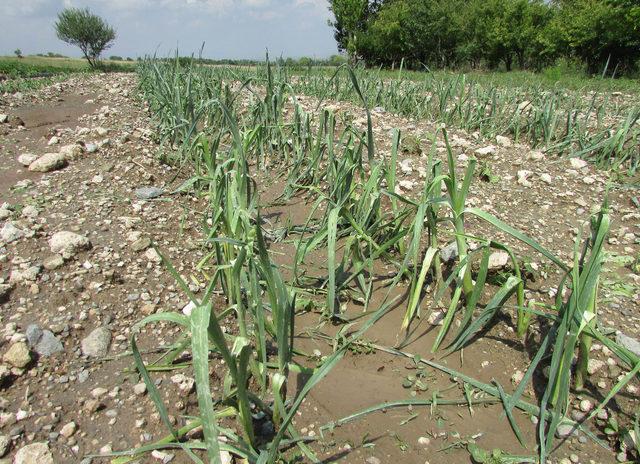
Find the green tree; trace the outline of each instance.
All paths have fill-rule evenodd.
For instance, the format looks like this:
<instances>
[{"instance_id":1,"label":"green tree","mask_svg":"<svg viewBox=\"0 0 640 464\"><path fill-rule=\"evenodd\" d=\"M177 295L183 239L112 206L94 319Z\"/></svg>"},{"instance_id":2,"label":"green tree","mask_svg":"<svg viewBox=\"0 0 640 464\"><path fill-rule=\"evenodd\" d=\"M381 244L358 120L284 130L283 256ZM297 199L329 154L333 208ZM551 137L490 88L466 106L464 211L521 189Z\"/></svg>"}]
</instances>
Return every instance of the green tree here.
<instances>
[{"instance_id":1,"label":"green tree","mask_svg":"<svg viewBox=\"0 0 640 464\"><path fill-rule=\"evenodd\" d=\"M361 49L359 42L361 36L367 29L369 20L375 15L382 4L382 0L330 0L329 10L334 14L334 20L329 20L329 25L335 28L334 36L338 44L339 50L347 52L349 58L353 61L357 58Z\"/></svg>"},{"instance_id":2,"label":"green tree","mask_svg":"<svg viewBox=\"0 0 640 464\"><path fill-rule=\"evenodd\" d=\"M90 12L88 8L83 9L73 8L67 8L58 14L58 19L55 24L55 28L58 38L67 43L78 46L89 63L91 67L96 67L101 53L110 47L113 43L116 37L115 30L100 17Z\"/></svg>"},{"instance_id":3,"label":"green tree","mask_svg":"<svg viewBox=\"0 0 640 464\"><path fill-rule=\"evenodd\" d=\"M19 49L19 48L15 50L14 53L15 54L17 58L21 58L23 57L21 49Z\"/></svg>"}]
</instances>

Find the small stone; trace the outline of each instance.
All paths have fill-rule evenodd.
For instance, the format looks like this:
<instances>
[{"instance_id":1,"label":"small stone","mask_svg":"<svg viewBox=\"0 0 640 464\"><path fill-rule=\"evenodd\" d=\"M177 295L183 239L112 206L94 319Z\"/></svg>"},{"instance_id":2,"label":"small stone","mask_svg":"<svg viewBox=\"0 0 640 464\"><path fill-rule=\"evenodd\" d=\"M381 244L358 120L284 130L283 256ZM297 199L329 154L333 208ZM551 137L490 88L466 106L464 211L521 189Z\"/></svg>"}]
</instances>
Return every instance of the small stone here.
<instances>
[{"instance_id":1,"label":"small stone","mask_svg":"<svg viewBox=\"0 0 640 464\"><path fill-rule=\"evenodd\" d=\"M444 311L435 309L431 312L428 317L427 320L428 323L433 326L441 326L446 315Z\"/></svg>"},{"instance_id":2,"label":"small stone","mask_svg":"<svg viewBox=\"0 0 640 464\"><path fill-rule=\"evenodd\" d=\"M30 347L41 356L47 357L65 350L62 344L50 330L43 330L33 323L32 325L28 326L26 332L27 340Z\"/></svg>"},{"instance_id":3,"label":"small stone","mask_svg":"<svg viewBox=\"0 0 640 464\"><path fill-rule=\"evenodd\" d=\"M20 155L17 159L18 163L26 167L30 166L32 163L38 159L38 156L34 154L30 153L25 153Z\"/></svg>"},{"instance_id":4,"label":"small stone","mask_svg":"<svg viewBox=\"0 0 640 464\"><path fill-rule=\"evenodd\" d=\"M158 264L162 262L162 258L158 252L153 248L148 248L145 253L145 257L150 261Z\"/></svg>"},{"instance_id":5,"label":"small stone","mask_svg":"<svg viewBox=\"0 0 640 464\"><path fill-rule=\"evenodd\" d=\"M54 136L50 138L47 144L49 146L55 145L59 143L60 141L59 137L55 136Z\"/></svg>"},{"instance_id":6,"label":"small stone","mask_svg":"<svg viewBox=\"0 0 640 464\"><path fill-rule=\"evenodd\" d=\"M440 256L441 260L445 263L452 261L457 258L458 252L457 243L454 241L444 247L440 249Z\"/></svg>"},{"instance_id":7,"label":"small stone","mask_svg":"<svg viewBox=\"0 0 640 464\"><path fill-rule=\"evenodd\" d=\"M101 358L107 355L111 342L111 331L105 327L99 327L94 330L84 339L82 341L81 345L83 354L89 357Z\"/></svg>"},{"instance_id":8,"label":"small stone","mask_svg":"<svg viewBox=\"0 0 640 464\"><path fill-rule=\"evenodd\" d=\"M21 238L25 235L24 231L16 226L13 222L9 221L8 220L0 231L0 238L3 242L7 243L11 243Z\"/></svg>"},{"instance_id":9,"label":"small stone","mask_svg":"<svg viewBox=\"0 0 640 464\"><path fill-rule=\"evenodd\" d=\"M581 401L580 400L579 407L581 411L586 413L590 412L593 408L594 407L592 402L586 399Z\"/></svg>"},{"instance_id":10,"label":"small stone","mask_svg":"<svg viewBox=\"0 0 640 464\"><path fill-rule=\"evenodd\" d=\"M367 463L365 464L381 464L381 460L379 458L372 456L367 458L366 458L365 462Z\"/></svg>"},{"instance_id":11,"label":"small stone","mask_svg":"<svg viewBox=\"0 0 640 464\"><path fill-rule=\"evenodd\" d=\"M579 463L579 457L575 454L571 454L569 458L571 462L575 464Z\"/></svg>"},{"instance_id":12,"label":"small stone","mask_svg":"<svg viewBox=\"0 0 640 464\"><path fill-rule=\"evenodd\" d=\"M424 448L429 446L430 444L430 439L427 437L422 436L418 438L418 445Z\"/></svg>"},{"instance_id":13,"label":"small stone","mask_svg":"<svg viewBox=\"0 0 640 464\"><path fill-rule=\"evenodd\" d=\"M512 375L511 380L514 384L518 384L522 381L524 377L524 373L522 371L518 370Z\"/></svg>"},{"instance_id":14,"label":"small stone","mask_svg":"<svg viewBox=\"0 0 640 464\"><path fill-rule=\"evenodd\" d=\"M517 183L525 187L531 187L532 185L528 178L532 173L531 171L525 170L519 170L517 173Z\"/></svg>"},{"instance_id":15,"label":"small stone","mask_svg":"<svg viewBox=\"0 0 640 464\"><path fill-rule=\"evenodd\" d=\"M133 243L132 242L131 248L136 252L144 251L145 250L151 246L151 242L150 238L146 237L144 237L137 240Z\"/></svg>"},{"instance_id":16,"label":"small stone","mask_svg":"<svg viewBox=\"0 0 640 464\"><path fill-rule=\"evenodd\" d=\"M82 250L85 250L91 248L91 244L88 238L76 233L68 231L62 231L54 234L49 241L49 245L52 253L60 253L64 259L69 259Z\"/></svg>"},{"instance_id":17,"label":"small stone","mask_svg":"<svg viewBox=\"0 0 640 464\"><path fill-rule=\"evenodd\" d=\"M572 425L568 424L562 424L557 427L556 432L556 437L559 438L566 438L574 434L575 434L576 431Z\"/></svg>"},{"instance_id":18,"label":"small stone","mask_svg":"<svg viewBox=\"0 0 640 464\"><path fill-rule=\"evenodd\" d=\"M26 342L18 342L14 343L4 355L3 358L4 361L13 366L21 369L27 366L31 361L31 356L28 348Z\"/></svg>"},{"instance_id":19,"label":"small stone","mask_svg":"<svg viewBox=\"0 0 640 464\"><path fill-rule=\"evenodd\" d=\"M55 464L47 443L34 443L22 447L16 454L14 458L13 464Z\"/></svg>"},{"instance_id":20,"label":"small stone","mask_svg":"<svg viewBox=\"0 0 640 464\"><path fill-rule=\"evenodd\" d=\"M496 152L496 147L492 145L488 145L490 146L483 147L475 150L476 155L484 156L488 155L493 154Z\"/></svg>"},{"instance_id":21,"label":"small stone","mask_svg":"<svg viewBox=\"0 0 640 464\"><path fill-rule=\"evenodd\" d=\"M543 159L544 159L544 155L542 152L538 151L533 151L529 154L528 159L534 161L539 161Z\"/></svg>"},{"instance_id":22,"label":"small stone","mask_svg":"<svg viewBox=\"0 0 640 464\"><path fill-rule=\"evenodd\" d=\"M67 161L72 160L82 154L83 150L81 145L77 144L69 144L71 145L66 145L60 148L59 153L64 156Z\"/></svg>"},{"instance_id":23,"label":"small stone","mask_svg":"<svg viewBox=\"0 0 640 464\"><path fill-rule=\"evenodd\" d=\"M551 184L552 182L552 177L547 173L541 173L540 176L541 181L547 184Z\"/></svg>"},{"instance_id":24,"label":"small stone","mask_svg":"<svg viewBox=\"0 0 640 464\"><path fill-rule=\"evenodd\" d=\"M164 193L163 189L156 187L142 187L137 189L136 189L134 193L137 198L142 200L146 200L156 198L160 196Z\"/></svg>"},{"instance_id":25,"label":"small stone","mask_svg":"<svg viewBox=\"0 0 640 464\"><path fill-rule=\"evenodd\" d=\"M232 464L233 460L232 456L229 452L225 450L221 450L220 453L220 458L221 464Z\"/></svg>"},{"instance_id":26,"label":"small stone","mask_svg":"<svg viewBox=\"0 0 640 464\"><path fill-rule=\"evenodd\" d=\"M77 431L77 427L76 423L72 421L63 426L61 430L60 429L60 434L65 437L68 438L72 437L76 432Z\"/></svg>"},{"instance_id":27,"label":"small stone","mask_svg":"<svg viewBox=\"0 0 640 464\"><path fill-rule=\"evenodd\" d=\"M160 461L164 464L167 464L173 460L175 456L176 455L172 454L158 450L154 450L151 454L152 457Z\"/></svg>"},{"instance_id":28,"label":"small stone","mask_svg":"<svg viewBox=\"0 0 640 464\"><path fill-rule=\"evenodd\" d=\"M496 136L496 143L500 146L505 147L509 147L512 145L511 140L510 138L503 136L500 135Z\"/></svg>"},{"instance_id":29,"label":"small stone","mask_svg":"<svg viewBox=\"0 0 640 464\"><path fill-rule=\"evenodd\" d=\"M64 265L64 260L62 256L58 254L56 254L48 257L44 259L43 264L44 268L47 270L54 270L59 268Z\"/></svg>"},{"instance_id":30,"label":"small stone","mask_svg":"<svg viewBox=\"0 0 640 464\"><path fill-rule=\"evenodd\" d=\"M509 253L502 251L492 252L489 257L488 264L488 268L491 270L498 270L502 269L506 267L510 259Z\"/></svg>"},{"instance_id":31,"label":"small stone","mask_svg":"<svg viewBox=\"0 0 640 464\"><path fill-rule=\"evenodd\" d=\"M0 458L5 456L9 450L11 445L11 438L5 435L0 435Z\"/></svg>"},{"instance_id":32,"label":"small stone","mask_svg":"<svg viewBox=\"0 0 640 464\"><path fill-rule=\"evenodd\" d=\"M575 169L581 169L585 168L588 164L587 162L581 159L577 158L571 158L570 162L571 166Z\"/></svg>"},{"instance_id":33,"label":"small stone","mask_svg":"<svg viewBox=\"0 0 640 464\"><path fill-rule=\"evenodd\" d=\"M145 383L139 383L135 385L133 389L135 394L139 396L141 396L145 394L147 390L147 387Z\"/></svg>"},{"instance_id":34,"label":"small stone","mask_svg":"<svg viewBox=\"0 0 640 464\"><path fill-rule=\"evenodd\" d=\"M606 363L603 361L597 359L591 358L588 360L587 371L590 376L594 374L605 367Z\"/></svg>"}]
</instances>

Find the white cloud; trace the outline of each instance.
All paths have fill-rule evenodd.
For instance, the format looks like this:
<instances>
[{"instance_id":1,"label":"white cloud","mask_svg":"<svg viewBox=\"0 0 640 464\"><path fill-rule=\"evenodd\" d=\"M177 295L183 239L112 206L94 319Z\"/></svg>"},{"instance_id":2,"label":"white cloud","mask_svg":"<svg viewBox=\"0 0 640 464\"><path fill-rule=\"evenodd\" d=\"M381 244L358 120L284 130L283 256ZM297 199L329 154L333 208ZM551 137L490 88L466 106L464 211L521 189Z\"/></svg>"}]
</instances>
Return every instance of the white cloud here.
<instances>
[{"instance_id":1,"label":"white cloud","mask_svg":"<svg viewBox=\"0 0 640 464\"><path fill-rule=\"evenodd\" d=\"M2 0L0 3L0 15L5 16L19 16L30 15L34 13L43 6L48 3L48 0Z\"/></svg>"}]
</instances>

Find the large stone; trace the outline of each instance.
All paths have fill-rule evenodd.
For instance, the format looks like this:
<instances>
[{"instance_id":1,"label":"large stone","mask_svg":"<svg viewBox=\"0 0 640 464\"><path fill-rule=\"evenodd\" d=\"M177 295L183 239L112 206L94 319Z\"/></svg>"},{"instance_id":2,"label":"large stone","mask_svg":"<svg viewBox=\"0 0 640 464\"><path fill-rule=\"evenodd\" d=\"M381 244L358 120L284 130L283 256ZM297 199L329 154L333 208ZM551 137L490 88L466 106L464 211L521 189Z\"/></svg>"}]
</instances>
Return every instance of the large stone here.
<instances>
[{"instance_id":1,"label":"large stone","mask_svg":"<svg viewBox=\"0 0 640 464\"><path fill-rule=\"evenodd\" d=\"M18 228L14 223L9 221L10 222L6 222L2 229L0 231L0 237L4 243L10 243L15 241L23 237L25 233L22 229Z\"/></svg>"},{"instance_id":2,"label":"large stone","mask_svg":"<svg viewBox=\"0 0 640 464\"><path fill-rule=\"evenodd\" d=\"M47 443L32 443L34 444L27 445L23 447L16 453L13 464L55 464Z\"/></svg>"},{"instance_id":3,"label":"large stone","mask_svg":"<svg viewBox=\"0 0 640 464\"><path fill-rule=\"evenodd\" d=\"M27 366L31 361L31 357L26 343L22 342L14 343L4 355L3 358L4 361L13 366L19 368L23 368Z\"/></svg>"},{"instance_id":4,"label":"large stone","mask_svg":"<svg viewBox=\"0 0 640 464\"><path fill-rule=\"evenodd\" d=\"M85 250L91 248L91 244L88 238L76 233L68 231L62 231L54 234L49 241L49 245L52 253L60 253L65 259L69 259L82 250Z\"/></svg>"},{"instance_id":5,"label":"large stone","mask_svg":"<svg viewBox=\"0 0 640 464\"><path fill-rule=\"evenodd\" d=\"M50 330L42 330L39 326L32 324L27 327L26 332L27 340L29 345L38 355L46 357L63 351L64 349L62 344Z\"/></svg>"},{"instance_id":6,"label":"large stone","mask_svg":"<svg viewBox=\"0 0 640 464\"><path fill-rule=\"evenodd\" d=\"M98 358L106 356L110 347L111 339L111 334L110 330L104 327L99 327L91 332L86 338L82 340L82 351L84 355Z\"/></svg>"},{"instance_id":7,"label":"large stone","mask_svg":"<svg viewBox=\"0 0 640 464\"><path fill-rule=\"evenodd\" d=\"M55 170L60 169L66 166L67 162L66 157L64 153L47 153L42 156L30 164L28 170L36 172L47 172Z\"/></svg>"}]
</instances>

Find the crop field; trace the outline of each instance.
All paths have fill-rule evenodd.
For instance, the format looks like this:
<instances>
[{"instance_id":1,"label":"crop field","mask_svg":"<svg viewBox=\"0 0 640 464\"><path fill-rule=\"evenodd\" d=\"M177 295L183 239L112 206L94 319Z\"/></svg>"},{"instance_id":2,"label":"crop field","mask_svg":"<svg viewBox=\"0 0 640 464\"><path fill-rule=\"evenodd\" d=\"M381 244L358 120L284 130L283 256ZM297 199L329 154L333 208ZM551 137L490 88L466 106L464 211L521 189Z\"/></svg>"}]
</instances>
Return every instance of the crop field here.
<instances>
[{"instance_id":1,"label":"crop field","mask_svg":"<svg viewBox=\"0 0 640 464\"><path fill-rule=\"evenodd\" d=\"M135 73L71 73L76 64L63 65L58 80L18 89L1 82L0 113L8 113L2 148L13 157L26 149L50 151L67 142L79 152L46 174L0 171L7 220L20 229L26 208L37 207L45 217L20 241L6 244L4 264L26 270L47 246L29 242L63 227L85 234L94 245L72 250L56 268L44 263L44 277L7 289L2 310L17 328L39 319L33 313L43 300L80 315L62 319L65 349L78 345L68 364L37 366L50 379L30 386L23 373L13 374L6 398L28 412L60 403L59 416L50 427L47 414L26 413L22 435L36 442L73 417L73 433L56 438L55 462L79 462L87 456L96 462L327 463L595 463L636 462L640 457L640 317L640 121L640 98L627 80L547 81L520 74L383 71L353 67L290 68L267 61L258 66L210 66L182 60L142 60ZM112 347L95 356L79 336L90 324L107 327L115 334ZM0 73L33 65L0 60ZM56 285L78 297L56 295ZM85 370L92 380L73 383ZM14 128L14 113L26 120ZM61 113L53 126L49 112ZM37 133L46 123L55 129Z\"/></svg>"},{"instance_id":2,"label":"crop field","mask_svg":"<svg viewBox=\"0 0 640 464\"><path fill-rule=\"evenodd\" d=\"M494 182L490 158L500 149L493 144L471 151L449 128L462 129L478 140L497 140L497 146L524 149L519 161L544 158L549 164L572 158L578 170L586 160L631 182L640 162L637 96L528 87L500 88L464 78L426 77L421 80L384 79L372 72L341 68L332 76L324 72L290 73L269 64L255 69L188 67L148 61L139 69L141 90L157 123L164 159L194 173L175 190L204 197L209 205L203 216L206 254L199 260L197 281L205 283L203 295L195 296L168 260L164 263L192 302L188 312L148 316L137 327L164 322L183 327L179 349L189 349L197 388L198 418L174 433L177 439L202 424L204 441L179 445L184 449L204 448L215 463L223 449L250 462L275 462L299 457L304 461L325 462L381 448L386 461L420 462L407 454L407 440L424 445L446 436L439 451L446 457L428 456L428 462L447 462L454 450L467 450L476 462L544 462L563 453L563 444L576 432L595 444L594 457L613 445L608 405L613 397L621 409L617 427L632 438L622 446L630 459L638 428L637 395L625 398L625 391L636 392L639 357L617 341L599 315L606 272L612 207L607 197L621 190L621 183L609 179L597 203L585 205L573 234L539 240L525 224L514 225L509 218L519 211L490 211L477 205L477 184ZM593 349L605 350L621 371L603 390L593 390ZM145 364L137 353L136 363L162 417L167 413L149 372L150 368L170 368L177 349L159 364ZM309 433L302 410L317 389L315 414L328 421ZM487 367L497 358L517 360L517 374ZM375 124L388 114L416 122L404 128ZM518 170L518 185L530 188L532 172ZM211 398L211 366L222 384ZM397 427L386 438L379 427L391 421ZM430 121L430 130L416 134L416 123ZM475 420L488 427L471 434ZM391 388L374 385L381 380Z\"/></svg>"}]
</instances>

